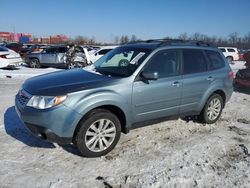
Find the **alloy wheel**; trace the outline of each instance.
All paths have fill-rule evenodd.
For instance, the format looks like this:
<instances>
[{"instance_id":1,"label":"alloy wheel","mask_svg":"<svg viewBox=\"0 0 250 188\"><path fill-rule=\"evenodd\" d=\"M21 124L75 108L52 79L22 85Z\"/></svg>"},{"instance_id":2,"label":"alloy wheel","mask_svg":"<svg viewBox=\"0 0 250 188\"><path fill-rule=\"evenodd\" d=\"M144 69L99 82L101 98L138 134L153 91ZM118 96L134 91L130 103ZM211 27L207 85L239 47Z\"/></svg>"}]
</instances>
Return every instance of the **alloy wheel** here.
<instances>
[{"instance_id":1,"label":"alloy wheel","mask_svg":"<svg viewBox=\"0 0 250 188\"><path fill-rule=\"evenodd\" d=\"M216 119L220 114L220 113L222 106L221 101L217 98L215 98L211 100L208 106L207 113L207 115L208 119L212 121Z\"/></svg>"},{"instance_id":2,"label":"alloy wheel","mask_svg":"<svg viewBox=\"0 0 250 188\"><path fill-rule=\"evenodd\" d=\"M100 119L91 124L91 125L88 129L85 135L85 143L88 149L93 152L101 152L107 149L113 142L116 136L116 128L114 124L111 120L107 119Z\"/></svg>"}]
</instances>

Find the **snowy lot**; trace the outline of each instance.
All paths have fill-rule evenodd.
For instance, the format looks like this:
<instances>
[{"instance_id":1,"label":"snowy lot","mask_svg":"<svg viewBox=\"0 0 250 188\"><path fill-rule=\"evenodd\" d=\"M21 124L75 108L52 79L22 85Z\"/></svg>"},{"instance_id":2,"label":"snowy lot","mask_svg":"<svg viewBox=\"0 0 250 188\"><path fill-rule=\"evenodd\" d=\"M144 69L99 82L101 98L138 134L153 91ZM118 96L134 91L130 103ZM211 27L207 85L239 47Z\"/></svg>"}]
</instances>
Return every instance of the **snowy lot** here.
<instances>
[{"instance_id":1,"label":"snowy lot","mask_svg":"<svg viewBox=\"0 0 250 188\"><path fill-rule=\"evenodd\" d=\"M58 70L53 68L33 70L22 66L19 70L0 70L0 187L92 187L214 187L250 187L250 96L250 92L244 91L235 92L224 110L221 119L214 125L205 125L193 122L186 122L182 120L169 121L134 130L126 135L122 135L120 141L115 149L105 157L91 159L80 157L78 151L72 146L61 146L41 141L30 134L18 118L14 108L14 97L24 80L32 76ZM243 62L236 62L231 68L236 72L238 68L243 68Z\"/></svg>"}]
</instances>

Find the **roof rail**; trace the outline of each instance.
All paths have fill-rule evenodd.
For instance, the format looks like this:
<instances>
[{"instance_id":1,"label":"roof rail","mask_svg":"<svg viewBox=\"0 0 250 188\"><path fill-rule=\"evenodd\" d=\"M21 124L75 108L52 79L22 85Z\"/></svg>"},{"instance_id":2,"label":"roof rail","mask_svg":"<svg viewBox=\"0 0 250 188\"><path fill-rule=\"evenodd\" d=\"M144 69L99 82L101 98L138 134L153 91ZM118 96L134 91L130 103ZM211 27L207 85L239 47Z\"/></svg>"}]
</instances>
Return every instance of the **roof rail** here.
<instances>
[{"instance_id":1,"label":"roof rail","mask_svg":"<svg viewBox=\"0 0 250 188\"><path fill-rule=\"evenodd\" d=\"M151 39L149 40L143 41L148 43L155 42L160 42L159 46L172 45L191 45L200 46L204 46L215 47L211 44L203 41L190 40L174 39Z\"/></svg>"}]
</instances>

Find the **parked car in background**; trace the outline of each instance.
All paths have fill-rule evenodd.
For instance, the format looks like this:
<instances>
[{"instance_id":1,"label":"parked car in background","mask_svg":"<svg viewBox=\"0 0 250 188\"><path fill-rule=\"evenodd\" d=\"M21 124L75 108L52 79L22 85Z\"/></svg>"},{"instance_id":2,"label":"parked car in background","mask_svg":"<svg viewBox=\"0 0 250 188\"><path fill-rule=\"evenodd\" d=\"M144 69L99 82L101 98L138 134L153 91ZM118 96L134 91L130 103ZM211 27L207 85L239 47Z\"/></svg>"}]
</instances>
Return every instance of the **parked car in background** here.
<instances>
[{"instance_id":1,"label":"parked car in background","mask_svg":"<svg viewBox=\"0 0 250 188\"><path fill-rule=\"evenodd\" d=\"M26 44L25 46L24 44L20 51L20 55L24 58L25 58L27 54L33 52L33 51L37 51L37 49L39 49L45 45L35 44Z\"/></svg>"},{"instance_id":2,"label":"parked car in background","mask_svg":"<svg viewBox=\"0 0 250 188\"><path fill-rule=\"evenodd\" d=\"M0 68L16 66L20 65L23 61L20 55L14 51L3 46L0 46Z\"/></svg>"},{"instance_id":3,"label":"parked car in background","mask_svg":"<svg viewBox=\"0 0 250 188\"><path fill-rule=\"evenodd\" d=\"M22 44L18 43L9 43L5 45L6 48L7 46L7 48L12 50L18 53L20 53L22 46Z\"/></svg>"},{"instance_id":4,"label":"parked car in background","mask_svg":"<svg viewBox=\"0 0 250 188\"><path fill-rule=\"evenodd\" d=\"M25 61L31 68L39 68L42 66L61 67L65 67L66 65L64 60L64 56L67 51L68 50L66 46L53 46L46 48L41 50L41 51L29 53L26 58Z\"/></svg>"},{"instance_id":5,"label":"parked car in background","mask_svg":"<svg viewBox=\"0 0 250 188\"><path fill-rule=\"evenodd\" d=\"M245 66L248 68L250 68L250 50L248 50L244 55L244 60L246 61Z\"/></svg>"},{"instance_id":6,"label":"parked car in background","mask_svg":"<svg viewBox=\"0 0 250 188\"><path fill-rule=\"evenodd\" d=\"M118 142L121 132L128 133L131 129L154 122L158 122L170 117L196 116L201 122L210 124L214 123L220 118L222 111L233 92L232 82L233 78L233 73L223 54L215 47L200 42L173 40L151 40L125 45L114 49L100 59L87 71L83 69L76 69L68 71L60 71L28 79L22 86L16 96L15 103L17 113L24 123L33 134L42 139L63 144L73 143L77 146L82 155L89 157L98 157L106 154L112 150Z\"/></svg>"},{"instance_id":7,"label":"parked car in background","mask_svg":"<svg viewBox=\"0 0 250 188\"><path fill-rule=\"evenodd\" d=\"M224 56L225 56L229 63L233 62L231 61L235 61L239 60L239 55L238 50L237 48L229 47L218 47L222 52Z\"/></svg>"},{"instance_id":8,"label":"parked car in background","mask_svg":"<svg viewBox=\"0 0 250 188\"><path fill-rule=\"evenodd\" d=\"M234 82L234 83L236 87L250 89L250 68L245 68L247 69L242 69L237 72L236 75Z\"/></svg>"},{"instance_id":9,"label":"parked car in background","mask_svg":"<svg viewBox=\"0 0 250 188\"><path fill-rule=\"evenodd\" d=\"M238 49L239 59L241 61L245 61L244 56L245 52L246 54L248 50L244 49Z\"/></svg>"},{"instance_id":10,"label":"parked car in background","mask_svg":"<svg viewBox=\"0 0 250 188\"><path fill-rule=\"evenodd\" d=\"M101 48L92 53L89 53L90 57L90 61L93 63L95 62L101 57L113 49L119 46L102 46L104 47L99 47Z\"/></svg>"}]
</instances>

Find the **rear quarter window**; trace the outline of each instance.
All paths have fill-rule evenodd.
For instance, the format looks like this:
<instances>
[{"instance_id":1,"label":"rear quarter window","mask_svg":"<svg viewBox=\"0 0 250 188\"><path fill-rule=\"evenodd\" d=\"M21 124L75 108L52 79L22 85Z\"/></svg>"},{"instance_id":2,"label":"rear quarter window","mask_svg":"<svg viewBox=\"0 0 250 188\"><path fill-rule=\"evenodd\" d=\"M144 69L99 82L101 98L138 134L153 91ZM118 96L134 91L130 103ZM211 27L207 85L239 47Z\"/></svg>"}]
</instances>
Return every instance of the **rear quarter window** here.
<instances>
[{"instance_id":1,"label":"rear quarter window","mask_svg":"<svg viewBox=\"0 0 250 188\"><path fill-rule=\"evenodd\" d=\"M229 48L226 50L229 52L236 52L235 49Z\"/></svg>"},{"instance_id":2,"label":"rear quarter window","mask_svg":"<svg viewBox=\"0 0 250 188\"><path fill-rule=\"evenodd\" d=\"M205 50L206 55L208 59L209 63L210 70L214 70L222 68L225 66L225 63L219 52L210 50Z\"/></svg>"}]
</instances>

